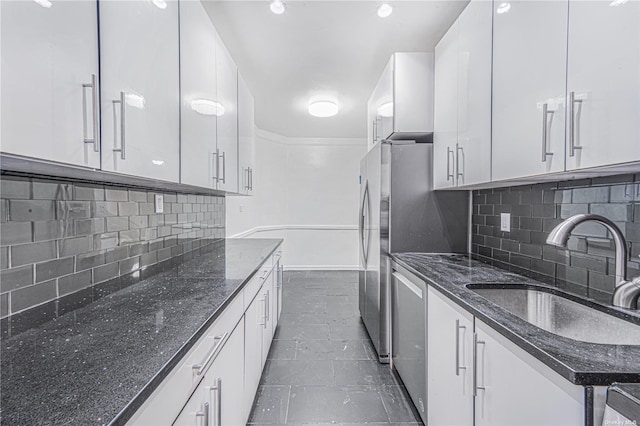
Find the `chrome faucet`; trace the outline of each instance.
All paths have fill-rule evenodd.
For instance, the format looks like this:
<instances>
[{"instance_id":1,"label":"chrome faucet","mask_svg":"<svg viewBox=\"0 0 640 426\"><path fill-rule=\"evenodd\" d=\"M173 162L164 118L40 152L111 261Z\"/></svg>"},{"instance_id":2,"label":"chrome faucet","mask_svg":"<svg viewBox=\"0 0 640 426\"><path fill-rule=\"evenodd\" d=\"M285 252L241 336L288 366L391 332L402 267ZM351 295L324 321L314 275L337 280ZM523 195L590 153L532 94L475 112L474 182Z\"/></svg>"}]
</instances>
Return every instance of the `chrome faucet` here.
<instances>
[{"instance_id":1,"label":"chrome faucet","mask_svg":"<svg viewBox=\"0 0 640 426\"><path fill-rule=\"evenodd\" d=\"M575 227L581 223L588 221L593 221L602 224L613 236L615 247L615 280L616 284L613 296L613 305L620 307L632 309L638 309L638 300L640 296L640 276L630 281L627 280L627 244L619 228L610 220L602 216L593 214L578 214L568 218L554 228L549 235L546 241L549 244L558 247L566 247L569 236Z\"/></svg>"}]
</instances>

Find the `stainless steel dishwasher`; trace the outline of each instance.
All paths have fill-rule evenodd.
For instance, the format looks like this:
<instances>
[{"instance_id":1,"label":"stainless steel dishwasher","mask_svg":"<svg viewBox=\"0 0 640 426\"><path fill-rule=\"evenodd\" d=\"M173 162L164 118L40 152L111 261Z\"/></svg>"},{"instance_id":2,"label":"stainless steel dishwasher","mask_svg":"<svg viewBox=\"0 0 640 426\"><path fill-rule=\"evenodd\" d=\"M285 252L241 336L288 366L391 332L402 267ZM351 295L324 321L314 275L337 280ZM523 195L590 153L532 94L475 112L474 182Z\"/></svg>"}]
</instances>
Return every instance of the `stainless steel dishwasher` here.
<instances>
[{"instance_id":1,"label":"stainless steel dishwasher","mask_svg":"<svg viewBox=\"0 0 640 426\"><path fill-rule=\"evenodd\" d=\"M426 299L427 295L426 283L405 269L393 263L391 280L392 344L392 365L402 380L425 425L427 420L426 412L427 408L426 391L427 387L426 368L426 319Z\"/></svg>"}]
</instances>

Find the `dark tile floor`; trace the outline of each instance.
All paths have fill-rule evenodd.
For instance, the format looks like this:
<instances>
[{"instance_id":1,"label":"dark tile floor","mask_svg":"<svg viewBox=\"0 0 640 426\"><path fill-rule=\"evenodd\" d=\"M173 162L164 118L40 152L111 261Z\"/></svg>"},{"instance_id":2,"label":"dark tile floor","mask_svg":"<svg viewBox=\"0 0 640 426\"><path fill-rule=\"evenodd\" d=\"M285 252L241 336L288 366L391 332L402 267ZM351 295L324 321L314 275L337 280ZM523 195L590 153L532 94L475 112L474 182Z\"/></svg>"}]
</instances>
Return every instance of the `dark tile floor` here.
<instances>
[{"instance_id":1,"label":"dark tile floor","mask_svg":"<svg viewBox=\"0 0 640 426\"><path fill-rule=\"evenodd\" d=\"M416 425L417 421L399 383L387 365L380 364L358 314L358 272L332 271L292 271L285 273L283 287L283 310L248 424L345 424Z\"/></svg>"}]
</instances>

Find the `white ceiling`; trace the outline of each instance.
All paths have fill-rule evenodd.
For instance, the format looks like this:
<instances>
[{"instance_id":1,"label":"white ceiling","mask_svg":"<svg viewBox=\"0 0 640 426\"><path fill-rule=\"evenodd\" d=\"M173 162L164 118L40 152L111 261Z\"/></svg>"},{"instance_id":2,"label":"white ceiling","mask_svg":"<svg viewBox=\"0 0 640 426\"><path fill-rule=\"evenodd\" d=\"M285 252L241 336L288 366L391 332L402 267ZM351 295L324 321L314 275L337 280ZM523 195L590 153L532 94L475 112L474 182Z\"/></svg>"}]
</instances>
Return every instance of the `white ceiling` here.
<instances>
[{"instance_id":1,"label":"white ceiling","mask_svg":"<svg viewBox=\"0 0 640 426\"><path fill-rule=\"evenodd\" d=\"M366 103L391 53L398 51L433 51L435 45L468 2L467 0L421 1L393 1L394 10L392 15L384 19L378 17L376 11L380 1L310 1L294 0L286 1L286 13L277 16L269 10L269 1L222 1L202 0L208 13L255 98L255 120L259 128L292 137L335 138L365 138L367 134L366 121ZM339 115L329 118L316 118L308 115L307 108L309 98L318 95L331 95L337 98L340 109Z\"/></svg>"}]
</instances>

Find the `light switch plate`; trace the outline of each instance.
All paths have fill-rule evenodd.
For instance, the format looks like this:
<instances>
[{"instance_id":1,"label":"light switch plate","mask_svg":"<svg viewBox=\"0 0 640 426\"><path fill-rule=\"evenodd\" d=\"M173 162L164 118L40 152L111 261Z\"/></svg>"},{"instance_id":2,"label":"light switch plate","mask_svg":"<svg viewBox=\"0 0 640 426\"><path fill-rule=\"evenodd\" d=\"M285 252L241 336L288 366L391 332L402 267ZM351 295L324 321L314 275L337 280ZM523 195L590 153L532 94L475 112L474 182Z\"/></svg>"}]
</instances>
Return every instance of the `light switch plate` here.
<instances>
[{"instance_id":1,"label":"light switch plate","mask_svg":"<svg viewBox=\"0 0 640 426\"><path fill-rule=\"evenodd\" d=\"M164 211L164 199L162 194L156 194L155 197L155 213L163 213Z\"/></svg>"},{"instance_id":2,"label":"light switch plate","mask_svg":"<svg viewBox=\"0 0 640 426\"><path fill-rule=\"evenodd\" d=\"M506 232L510 232L510 213L502 213L500 214L501 222L501 231Z\"/></svg>"}]
</instances>

